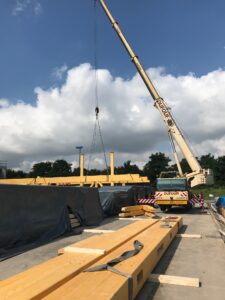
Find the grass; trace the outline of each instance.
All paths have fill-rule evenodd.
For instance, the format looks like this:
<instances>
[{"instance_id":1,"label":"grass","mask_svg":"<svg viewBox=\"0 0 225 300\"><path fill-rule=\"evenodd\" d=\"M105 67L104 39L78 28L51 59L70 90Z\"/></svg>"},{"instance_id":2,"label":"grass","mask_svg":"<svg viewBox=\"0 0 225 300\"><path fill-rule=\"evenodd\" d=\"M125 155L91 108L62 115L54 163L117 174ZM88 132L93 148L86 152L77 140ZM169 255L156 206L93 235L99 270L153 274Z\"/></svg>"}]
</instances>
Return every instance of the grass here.
<instances>
[{"instance_id":1,"label":"grass","mask_svg":"<svg viewBox=\"0 0 225 300\"><path fill-rule=\"evenodd\" d=\"M215 197L225 196L225 186L217 186L219 187L214 186L210 187L208 186L206 187L194 188L191 190L195 193L200 194L198 193L203 193L204 197L204 199L213 199ZM211 195L210 194L214 196L212 197L208 196Z\"/></svg>"}]
</instances>

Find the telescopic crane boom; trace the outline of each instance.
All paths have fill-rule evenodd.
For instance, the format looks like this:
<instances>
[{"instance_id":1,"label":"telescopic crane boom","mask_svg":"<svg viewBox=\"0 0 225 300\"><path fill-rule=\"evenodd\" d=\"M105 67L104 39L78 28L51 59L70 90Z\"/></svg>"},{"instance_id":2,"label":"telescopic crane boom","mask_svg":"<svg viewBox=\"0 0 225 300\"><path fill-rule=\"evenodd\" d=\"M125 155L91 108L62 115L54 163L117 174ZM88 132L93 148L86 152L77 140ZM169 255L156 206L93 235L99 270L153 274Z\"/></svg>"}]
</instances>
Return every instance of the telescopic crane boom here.
<instances>
[{"instance_id":1,"label":"telescopic crane boom","mask_svg":"<svg viewBox=\"0 0 225 300\"><path fill-rule=\"evenodd\" d=\"M108 8L104 0L99 0L100 3L109 20L117 34L127 51L138 72L142 78L144 82L154 101L154 105L159 111L167 127L169 133L174 140L175 140L183 155L186 159L192 171L191 173L185 175L186 179L191 180L191 187L198 185L203 184L212 184L213 182L212 170L208 169L202 169L199 163L192 152L174 119L165 101L161 98L149 77L142 65L138 57L134 52L126 39L119 26L118 22L116 22Z\"/></svg>"}]
</instances>

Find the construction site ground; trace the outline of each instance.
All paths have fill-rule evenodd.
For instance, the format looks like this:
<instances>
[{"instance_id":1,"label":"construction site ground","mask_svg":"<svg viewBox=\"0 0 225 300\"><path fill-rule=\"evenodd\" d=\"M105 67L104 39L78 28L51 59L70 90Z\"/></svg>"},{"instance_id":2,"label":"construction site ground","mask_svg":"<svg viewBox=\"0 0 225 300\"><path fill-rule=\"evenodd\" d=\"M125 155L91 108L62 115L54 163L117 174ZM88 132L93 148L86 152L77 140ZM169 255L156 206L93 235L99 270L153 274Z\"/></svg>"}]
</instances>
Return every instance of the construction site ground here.
<instances>
[{"instance_id":1,"label":"construction site ground","mask_svg":"<svg viewBox=\"0 0 225 300\"><path fill-rule=\"evenodd\" d=\"M135 300L145 300L149 299L160 300L170 300L187 299L189 300L206 299L225 300L225 245L218 232L214 222L210 214L206 210L202 213L200 208L195 208L188 212L178 208L171 211L165 215L182 215L184 225L180 233L197 234L202 234L202 239L184 238L176 237L152 273L179 276L192 277L196 277L200 279L201 285L199 288L147 282ZM56 256L59 249L75 242L93 235L93 233L82 232L84 233L60 238L50 243L26 252L1 262L0 263L0 281L25 270ZM116 230L133 222L128 219L124 220L119 220L116 218L107 218L97 229ZM157 211L159 217L165 214Z\"/></svg>"}]
</instances>

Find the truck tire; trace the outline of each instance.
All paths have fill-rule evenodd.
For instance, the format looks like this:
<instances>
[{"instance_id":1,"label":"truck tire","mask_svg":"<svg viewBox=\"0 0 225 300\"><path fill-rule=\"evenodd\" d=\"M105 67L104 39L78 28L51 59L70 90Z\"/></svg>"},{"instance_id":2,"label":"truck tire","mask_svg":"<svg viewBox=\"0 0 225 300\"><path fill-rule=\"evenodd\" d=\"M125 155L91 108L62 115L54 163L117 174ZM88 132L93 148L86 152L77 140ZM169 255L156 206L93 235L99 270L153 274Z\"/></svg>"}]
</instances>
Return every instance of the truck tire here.
<instances>
[{"instance_id":1,"label":"truck tire","mask_svg":"<svg viewBox=\"0 0 225 300\"><path fill-rule=\"evenodd\" d=\"M167 207L167 205L159 205L161 211L164 212L166 211Z\"/></svg>"},{"instance_id":2,"label":"truck tire","mask_svg":"<svg viewBox=\"0 0 225 300\"><path fill-rule=\"evenodd\" d=\"M188 211L192 209L193 207L191 203L187 203L189 204L185 205L185 210Z\"/></svg>"}]
</instances>

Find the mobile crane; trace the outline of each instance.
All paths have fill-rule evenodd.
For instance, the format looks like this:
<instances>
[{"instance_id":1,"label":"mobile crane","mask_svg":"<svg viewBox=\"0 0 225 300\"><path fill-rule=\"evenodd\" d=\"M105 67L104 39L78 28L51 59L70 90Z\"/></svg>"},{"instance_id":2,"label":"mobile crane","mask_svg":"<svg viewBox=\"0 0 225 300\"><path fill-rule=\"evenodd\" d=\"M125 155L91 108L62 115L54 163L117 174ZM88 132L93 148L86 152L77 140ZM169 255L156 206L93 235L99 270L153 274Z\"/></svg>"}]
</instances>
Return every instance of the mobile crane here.
<instances>
[{"instance_id":1,"label":"mobile crane","mask_svg":"<svg viewBox=\"0 0 225 300\"><path fill-rule=\"evenodd\" d=\"M113 17L104 0L98 0L102 7L110 22L128 53L130 57L154 101L154 105L160 113L166 125L171 142L175 159L180 177L168 178L159 178L157 181L157 190L155 193L155 201L160 207L163 210L174 205L191 206L192 194L189 188L194 187L198 185L213 184L213 173L211 169L203 169L200 165L186 141L180 129L176 123L172 115L168 106L162 97L158 93L147 73L143 67L138 57L134 52L125 37L120 28L118 23ZM174 140L191 168L191 172L187 174L183 174L176 151Z\"/></svg>"}]
</instances>

